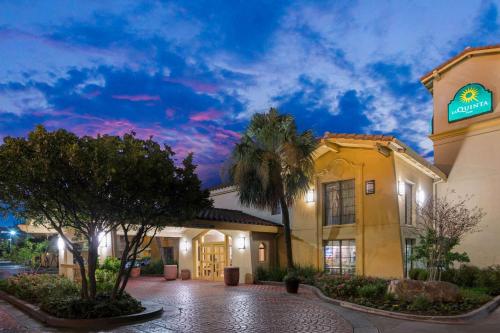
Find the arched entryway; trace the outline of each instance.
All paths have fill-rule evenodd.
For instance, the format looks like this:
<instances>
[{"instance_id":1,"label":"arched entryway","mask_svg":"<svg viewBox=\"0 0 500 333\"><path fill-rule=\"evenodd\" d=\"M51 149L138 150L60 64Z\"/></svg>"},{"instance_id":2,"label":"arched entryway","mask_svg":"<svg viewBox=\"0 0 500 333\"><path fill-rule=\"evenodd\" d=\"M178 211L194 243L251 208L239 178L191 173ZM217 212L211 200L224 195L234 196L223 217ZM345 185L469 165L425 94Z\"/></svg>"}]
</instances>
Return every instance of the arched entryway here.
<instances>
[{"instance_id":1,"label":"arched entryway","mask_svg":"<svg viewBox=\"0 0 500 333\"><path fill-rule=\"evenodd\" d=\"M200 279L215 281L222 281L224 278L224 267L231 265L231 255L232 250L231 245L232 241L230 236L228 236L221 232L216 230L210 230L199 235L193 239L196 256L195 257L196 277Z\"/></svg>"}]
</instances>

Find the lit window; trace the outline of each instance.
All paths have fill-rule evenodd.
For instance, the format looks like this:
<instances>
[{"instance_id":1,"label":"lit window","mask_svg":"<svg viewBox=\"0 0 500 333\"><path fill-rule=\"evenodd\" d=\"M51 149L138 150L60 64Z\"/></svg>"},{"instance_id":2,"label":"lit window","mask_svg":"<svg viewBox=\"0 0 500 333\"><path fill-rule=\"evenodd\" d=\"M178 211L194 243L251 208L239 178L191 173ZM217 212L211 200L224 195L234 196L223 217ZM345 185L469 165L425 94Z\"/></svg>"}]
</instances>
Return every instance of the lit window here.
<instances>
[{"instance_id":1,"label":"lit window","mask_svg":"<svg viewBox=\"0 0 500 333\"><path fill-rule=\"evenodd\" d=\"M266 248L264 244L264 243L261 242L259 245L258 252L258 261L261 262L265 262L266 258Z\"/></svg>"},{"instance_id":2,"label":"lit window","mask_svg":"<svg viewBox=\"0 0 500 333\"><path fill-rule=\"evenodd\" d=\"M355 273L356 253L356 248L354 240L337 240L333 241L326 241L324 248L324 267L326 272L333 274L344 274L351 275Z\"/></svg>"},{"instance_id":3,"label":"lit window","mask_svg":"<svg viewBox=\"0 0 500 333\"><path fill-rule=\"evenodd\" d=\"M354 180L348 180L344 181L340 181L326 184L325 189L325 225L330 225L351 224L355 223L355 184Z\"/></svg>"}]
</instances>

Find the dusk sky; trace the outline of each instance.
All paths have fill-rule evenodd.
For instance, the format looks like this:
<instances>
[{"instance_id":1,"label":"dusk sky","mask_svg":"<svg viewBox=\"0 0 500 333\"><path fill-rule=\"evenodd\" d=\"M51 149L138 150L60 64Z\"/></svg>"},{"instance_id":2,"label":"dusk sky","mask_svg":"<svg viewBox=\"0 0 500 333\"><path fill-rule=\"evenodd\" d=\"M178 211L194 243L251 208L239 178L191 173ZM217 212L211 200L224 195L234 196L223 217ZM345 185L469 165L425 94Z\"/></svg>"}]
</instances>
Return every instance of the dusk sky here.
<instances>
[{"instance_id":1,"label":"dusk sky","mask_svg":"<svg viewBox=\"0 0 500 333\"><path fill-rule=\"evenodd\" d=\"M80 135L121 134L134 130L141 137L153 136L155 140L171 145L180 158L193 151L205 187L220 183L219 170L253 113L266 111L272 106L295 116L301 129L312 128L319 137L325 132L372 133L393 134L425 156L432 159L432 145L428 138L432 109L431 96L419 82L421 76L467 47L495 44L500 41L499 5L496 1L263 1L180 1L176 2L104 1L0 1L0 135L23 136L37 124L43 124L49 129L65 128Z\"/></svg>"}]
</instances>

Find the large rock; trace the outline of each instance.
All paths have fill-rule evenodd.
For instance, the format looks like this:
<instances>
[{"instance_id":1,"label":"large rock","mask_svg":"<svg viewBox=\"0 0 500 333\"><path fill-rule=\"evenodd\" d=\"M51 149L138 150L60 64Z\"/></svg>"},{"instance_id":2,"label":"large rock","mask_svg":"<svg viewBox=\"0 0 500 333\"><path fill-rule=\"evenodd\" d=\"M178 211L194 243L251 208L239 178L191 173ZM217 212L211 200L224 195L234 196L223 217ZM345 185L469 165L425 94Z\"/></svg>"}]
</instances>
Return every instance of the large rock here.
<instances>
[{"instance_id":1,"label":"large rock","mask_svg":"<svg viewBox=\"0 0 500 333\"><path fill-rule=\"evenodd\" d=\"M421 281L405 279L406 280L392 280L388 287L388 293L393 294L398 299L410 301L414 300L418 296L424 296L429 302L454 302L460 299L460 295L459 288L455 285L447 282L435 281Z\"/></svg>"}]
</instances>

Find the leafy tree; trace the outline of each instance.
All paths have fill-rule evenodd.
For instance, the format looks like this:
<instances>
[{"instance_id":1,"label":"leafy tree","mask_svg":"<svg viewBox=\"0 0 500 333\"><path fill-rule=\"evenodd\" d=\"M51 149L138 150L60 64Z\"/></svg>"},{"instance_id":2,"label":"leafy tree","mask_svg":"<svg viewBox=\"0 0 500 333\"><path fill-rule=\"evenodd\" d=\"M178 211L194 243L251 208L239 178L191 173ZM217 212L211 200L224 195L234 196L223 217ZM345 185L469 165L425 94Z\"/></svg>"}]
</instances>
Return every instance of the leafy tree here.
<instances>
[{"instance_id":1,"label":"leafy tree","mask_svg":"<svg viewBox=\"0 0 500 333\"><path fill-rule=\"evenodd\" d=\"M28 266L31 270L32 273L36 273L39 269L42 264L42 258L45 253L47 253L49 247L49 243L47 240L37 241L28 238L24 240L13 246L10 253L10 259L14 262Z\"/></svg>"},{"instance_id":2,"label":"leafy tree","mask_svg":"<svg viewBox=\"0 0 500 333\"><path fill-rule=\"evenodd\" d=\"M282 214L282 221L284 226L287 260L287 266L289 270L293 268L293 262L289 213L288 208L298 199L303 197L309 188L313 172L313 159L312 154L318 145L311 130L300 133L297 129L294 118L290 115L279 113L277 109L271 108L268 113L254 115L249 125L241 139L232 152L232 164L230 168L230 175L239 192L239 199L242 204L263 209L272 209L280 205Z\"/></svg>"},{"instance_id":3,"label":"leafy tree","mask_svg":"<svg viewBox=\"0 0 500 333\"><path fill-rule=\"evenodd\" d=\"M428 281L440 280L442 271L451 267L454 262L469 262L468 254L455 252L453 250L463 239L467 234L479 231L478 226L485 214L481 208L475 207L469 208L468 204L470 197L468 196L454 200L449 200L447 196L428 199L425 203L417 207L417 214L420 218L418 222L419 243L415 248L413 258L419 260L423 260L427 266L429 272Z\"/></svg>"},{"instance_id":4,"label":"leafy tree","mask_svg":"<svg viewBox=\"0 0 500 333\"><path fill-rule=\"evenodd\" d=\"M137 241L132 247L135 255L140 251L144 233L157 228L158 224L180 223L180 219L208 205L207 193L192 185L197 178L189 156L182 167L175 167L172 150L166 146L162 147L151 139L143 140L136 138L133 132L122 137L105 135L94 138L88 136L80 137L62 129L51 132L39 125L26 138L5 138L0 150L0 206L5 214L11 213L57 231L78 264L82 278L81 297L94 299L96 295L96 279L95 272L98 266L98 248L100 236L118 228L136 229ZM88 243L88 256L84 259L77 239L82 239ZM192 183L185 183L186 172L194 179Z\"/></svg>"}]
</instances>

